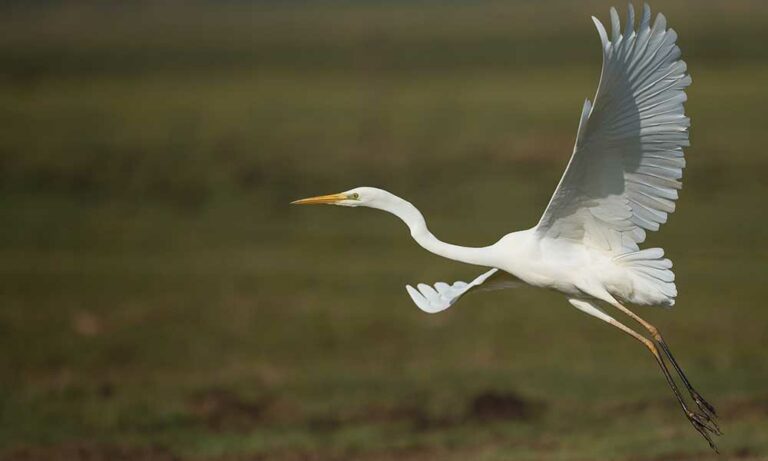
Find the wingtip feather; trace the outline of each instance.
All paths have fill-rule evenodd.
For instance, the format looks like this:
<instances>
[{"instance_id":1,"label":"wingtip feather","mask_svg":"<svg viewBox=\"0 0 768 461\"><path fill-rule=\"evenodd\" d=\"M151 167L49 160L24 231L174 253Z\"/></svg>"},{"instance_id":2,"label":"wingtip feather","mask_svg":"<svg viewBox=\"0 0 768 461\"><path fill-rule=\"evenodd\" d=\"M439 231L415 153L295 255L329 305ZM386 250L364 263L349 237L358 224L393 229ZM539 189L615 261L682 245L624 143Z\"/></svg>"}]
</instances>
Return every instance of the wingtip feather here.
<instances>
[{"instance_id":1,"label":"wingtip feather","mask_svg":"<svg viewBox=\"0 0 768 461\"><path fill-rule=\"evenodd\" d=\"M627 23L625 29L625 38L629 38L634 31L635 19L635 12L633 4L630 2L627 9Z\"/></svg>"},{"instance_id":2,"label":"wingtip feather","mask_svg":"<svg viewBox=\"0 0 768 461\"><path fill-rule=\"evenodd\" d=\"M651 11L650 7L648 3L644 3L643 6L643 12L640 25L640 30L644 30L650 28Z\"/></svg>"},{"instance_id":3,"label":"wingtip feather","mask_svg":"<svg viewBox=\"0 0 768 461\"><path fill-rule=\"evenodd\" d=\"M600 20L594 16L591 16L592 19L598 32L602 44L604 49L608 46L609 41L608 40L607 32L604 26Z\"/></svg>"},{"instance_id":4,"label":"wingtip feather","mask_svg":"<svg viewBox=\"0 0 768 461\"><path fill-rule=\"evenodd\" d=\"M410 285L406 285L406 290L413 301L420 310L426 313L433 314L439 312L444 309L435 309L434 307L420 292Z\"/></svg>"},{"instance_id":5,"label":"wingtip feather","mask_svg":"<svg viewBox=\"0 0 768 461\"><path fill-rule=\"evenodd\" d=\"M621 31L620 21L618 13L615 7L611 7L610 10L611 26L611 30L612 42L616 42L619 38Z\"/></svg>"}]
</instances>

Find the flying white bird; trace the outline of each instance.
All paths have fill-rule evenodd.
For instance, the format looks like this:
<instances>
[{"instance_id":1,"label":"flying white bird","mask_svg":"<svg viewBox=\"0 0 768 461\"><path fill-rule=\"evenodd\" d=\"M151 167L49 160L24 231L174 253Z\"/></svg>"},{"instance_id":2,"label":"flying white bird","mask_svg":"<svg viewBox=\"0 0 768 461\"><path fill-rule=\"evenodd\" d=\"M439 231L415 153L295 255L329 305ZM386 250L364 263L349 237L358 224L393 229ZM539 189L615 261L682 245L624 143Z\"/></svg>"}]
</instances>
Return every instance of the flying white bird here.
<instances>
[{"instance_id":1,"label":"flying white bird","mask_svg":"<svg viewBox=\"0 0 768 461\"><path fill-rule=\"evenodd\" d=\"M667 28L665 16L658 14L651 25L651 9L645 4L637 29L631 4L623 33L616 9L610 9L612 32L609 36L601 22L593 17L602 44L603 66L594 102L584 101L572 157L541 219L533 228L508 234L490 246L473 248L444 243L430 232L420 211L407 201L379 188L359 187L342 193L297 200L294 204L330 204L353 207L370 207L394 214L406 224L417 243L429 251L446 258L491 269L469 282L422 284L405 287L416 305L425 312L436 313L446 309L472 290L505 288L521 282L562 292L574 307L619 329L644 344L654 356L689 421L716 451L711 435L720 435L715 410L693 387L674 358L658 329L628 309L626 303L641 306L673 306L677 292L671 263L661 248L639 249L648 231L656 231L674 210L685 162L682 148L689 145L688 128L691 122L684 112L685 88L692 82L676 42L677 32ZM640 324L649 333L650 339L615 319L602 308L610 305ZM670 362L696 405L687 404L665 362Z\"/></svg>"}]
</instances>

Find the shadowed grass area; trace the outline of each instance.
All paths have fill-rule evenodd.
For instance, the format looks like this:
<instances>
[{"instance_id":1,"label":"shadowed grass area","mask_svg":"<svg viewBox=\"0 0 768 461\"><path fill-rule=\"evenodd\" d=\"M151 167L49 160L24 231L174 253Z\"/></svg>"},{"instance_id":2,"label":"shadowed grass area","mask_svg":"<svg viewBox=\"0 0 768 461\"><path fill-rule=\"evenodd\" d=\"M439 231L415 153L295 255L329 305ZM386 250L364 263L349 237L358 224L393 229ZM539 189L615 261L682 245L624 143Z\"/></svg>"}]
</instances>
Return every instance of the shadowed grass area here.
<instances>
[{"instance_id":1,"label":"shadowed grass area","mask_svg":"<svg viewBox=\"0 0 768 461\"><path fill-rule=\"evenodd\" d=\"M436 234L448 241L476 246L536 223L568 159L583 98L593 96L599 73L599 43L587 16L606 17L608 3L569 4L554 1L531 3L218 5L55 5L9 8L1 21L9 39L0 46L0 119L6 129L0 139L0 434L0 455L12 459L193 459L618 460L717 459L682 416L651 357L641 346L571 308L560 295L526 288L473 295L445 313L431 317L415 309L404 291L407 282L468 279L479 270L434 257L415 246L399 221L371 210L288 207L291 199L366 185L386 187L422 208ZM675 309L642 311L662 329L690 378L722 414L721 450L729 459L762 460L768 452L768 368L763 347L768 339L768 313L760 303L765 297L765 137L768 69L763 48L767 12L758 2L676 2L660 6L677 32L695 84L689 90L692 140L679 208L659 234L650 235L648 246L663 246L675 264L680 294Z\"/></svg>"}]
</instances>

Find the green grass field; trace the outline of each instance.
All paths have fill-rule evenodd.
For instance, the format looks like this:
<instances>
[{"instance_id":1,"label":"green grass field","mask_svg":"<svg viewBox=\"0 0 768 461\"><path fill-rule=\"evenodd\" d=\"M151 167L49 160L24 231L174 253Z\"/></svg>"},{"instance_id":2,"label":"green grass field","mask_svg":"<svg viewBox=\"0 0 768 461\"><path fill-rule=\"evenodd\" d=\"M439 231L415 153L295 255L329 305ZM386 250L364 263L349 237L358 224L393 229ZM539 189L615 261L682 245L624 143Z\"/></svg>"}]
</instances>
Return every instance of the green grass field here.
<instances>
[{"instance_id":1,"label":"green grass field","mask_svg":"<svg viewBox=\"0 0 768 461\"><path fill-rule=\"evenodd\" d=\"M680 294L674 310L641 310L662 329L690 378L721 413L721 457L716 456L683 417L651 356L640 345L570 307L561 295L528 288L473 295L439 316L423 315L406 296L405 283L468 279L480 270L441 259L420 250L397 219L369 210L289 207L291 199L366 185L385 187L420 206L438 237L461 244L480 245L536 223L570 155L583 98L593 96L600 70L599 41L588 16L607 18L608 1L556 2L393 2L261 4L83 4L3 7L0 76L0 306L0 459L407 460L768 460L768 342L766 208L768 158L764 151L768 121L768 9L759 1L654 2L676 30L693 79L687 109L692 119L692 140L678 212L646 244L664 247L675 265Z\"/></svg>"}]
</instances>

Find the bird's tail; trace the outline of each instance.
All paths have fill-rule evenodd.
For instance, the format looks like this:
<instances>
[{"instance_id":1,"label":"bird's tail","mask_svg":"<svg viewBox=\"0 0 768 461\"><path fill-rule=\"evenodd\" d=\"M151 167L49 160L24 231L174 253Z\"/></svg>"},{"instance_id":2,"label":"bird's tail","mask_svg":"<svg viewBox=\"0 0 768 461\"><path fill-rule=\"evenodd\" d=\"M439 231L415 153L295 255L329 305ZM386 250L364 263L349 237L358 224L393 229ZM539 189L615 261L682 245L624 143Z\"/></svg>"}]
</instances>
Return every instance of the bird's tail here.
<instances>
[{"instance_id":1,"label":"bird's tail","mask_svg":"<svg viewBox=\"0 0 768 461\"><path fill-rule=\"evenodd\" d=\"M627 300L637 305L651 305L669 307L674 305L677 294L676 286L674 282L675 276L671 269L673 264L669 259L665 258L663 248L651 248L621 255L614 258L614 262L622 266L627 270L633 286Z\"/></svg>"}]
</instances>

